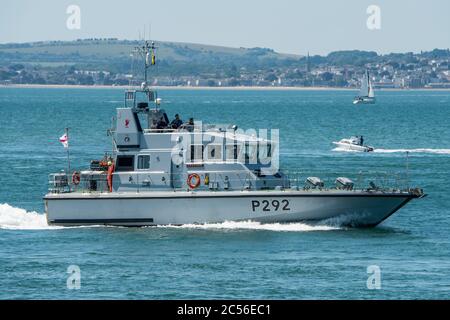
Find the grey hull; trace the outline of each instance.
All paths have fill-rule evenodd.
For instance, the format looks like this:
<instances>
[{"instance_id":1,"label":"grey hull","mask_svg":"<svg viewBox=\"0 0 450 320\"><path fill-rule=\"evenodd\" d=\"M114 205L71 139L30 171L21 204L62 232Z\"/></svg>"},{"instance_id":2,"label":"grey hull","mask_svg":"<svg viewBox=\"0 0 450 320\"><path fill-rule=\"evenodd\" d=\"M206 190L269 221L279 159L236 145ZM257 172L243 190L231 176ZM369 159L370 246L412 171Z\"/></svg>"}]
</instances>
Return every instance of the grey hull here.
<instances>
[{"instance_id":1,"label":"grey hull","mask_svg":"<svg viewBox=\"0 0 450 320\"><path fill-rule=\"evenodd\" d=\"M131 194L78 194L74 193L64 194L49 194L44 197L48 222L53 225L105 225L138 226L203 223L214 223L226 221L243 221L250 220L265 223L280 223L318 221L325 221L335 224L359 227L369 227L377 225L399 209L416 196L409 193L388 193L360 191L277 191L266 192L254 191L230 191L228 192L155 192Z\"/></svg>"}]
</instances>

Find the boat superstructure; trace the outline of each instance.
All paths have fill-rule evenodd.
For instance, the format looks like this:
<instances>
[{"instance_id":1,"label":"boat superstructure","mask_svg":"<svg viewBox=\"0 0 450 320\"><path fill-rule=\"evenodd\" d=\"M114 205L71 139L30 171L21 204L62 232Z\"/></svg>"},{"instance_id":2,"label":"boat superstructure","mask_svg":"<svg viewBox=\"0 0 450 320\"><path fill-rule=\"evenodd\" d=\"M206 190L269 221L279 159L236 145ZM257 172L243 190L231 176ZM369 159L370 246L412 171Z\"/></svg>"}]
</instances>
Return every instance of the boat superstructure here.
<instances>
[{"instance_id":1,"label":"boat superstructure","mask_svg":"<svg viewBox=\"0 0 450 320\"><path fill-rule=\"evenodd\" d=\"M361 88L358 96L355 97L353 101L354 104L374 104L376 101L373 87L368 70L364 73L363 79L361 81Z\"/></svg>"},{"instance_id":2,"label":"boat superstructure","mask_svg":"<svg viewBox=\"0 0 450 320\"><path fill-rule=\"evenodd\" d=\"M210 125L192 118L183 123L179 115L171 122L156 91L148 86L146 77L140 88L126 90L123 107L117 109L114 127L109 130L112 140L113 150L101 159L92 161L89 167L83 170L50 174L50 190L44 197L46 214L49 224L62 225L99 225L142 226L166 224L211 223L230 221L288 222L339 219L343 224L355 226L375 226L413 199L424 195L421 189L378 186L372 182L359 189L353 181L345 177L336 177L333 185L327 185L318 177L309 177L304 173L291 176L281 170L278 164L278 142L275 134L263 136L239 129L236 125ZM154 63L153 51L154 45L147 42L141 49L145 62L146 69Z\"/></svg>"}]
</instances>

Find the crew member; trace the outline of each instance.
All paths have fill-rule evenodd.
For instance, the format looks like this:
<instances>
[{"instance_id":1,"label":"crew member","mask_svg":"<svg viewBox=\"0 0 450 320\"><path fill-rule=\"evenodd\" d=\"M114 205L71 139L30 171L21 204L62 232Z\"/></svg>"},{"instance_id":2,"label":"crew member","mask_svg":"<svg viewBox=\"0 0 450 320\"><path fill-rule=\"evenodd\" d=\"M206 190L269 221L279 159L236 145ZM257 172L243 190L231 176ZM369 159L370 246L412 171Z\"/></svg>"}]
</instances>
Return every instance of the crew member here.
<instances>
[{"instance_id":1,"label":"crew member","mask_svg":"<svg viewBox=\"0 0 450 320\"><path fill-rule=\"evenodd\" d=\"M157 129L165 129L167 126L167 124L163 117L161 117L159 121L157 123Z\"/></svg>"},{"instance_id":2,"label":"crew member","mask_svg":"<svg viewBox=\"0 0 450 320\"><path fill-rule=\"evenodd\" d=\"M183 121L180 119L179 114L176 114L174 119L170 124L171 128L176 129L177 129L182 125Z\"/></svg>"},{"instance_id":3,"label":"crew member","mask_svg":"<svg viewBox=\"0 0 450 320\"><path fill-rule=\"evenodd\" d=\"M189 118L189 120L186 126L186 129L190 132L192 132L194 129L194 120L193 118Z\"/></svg>"}]
</instances>

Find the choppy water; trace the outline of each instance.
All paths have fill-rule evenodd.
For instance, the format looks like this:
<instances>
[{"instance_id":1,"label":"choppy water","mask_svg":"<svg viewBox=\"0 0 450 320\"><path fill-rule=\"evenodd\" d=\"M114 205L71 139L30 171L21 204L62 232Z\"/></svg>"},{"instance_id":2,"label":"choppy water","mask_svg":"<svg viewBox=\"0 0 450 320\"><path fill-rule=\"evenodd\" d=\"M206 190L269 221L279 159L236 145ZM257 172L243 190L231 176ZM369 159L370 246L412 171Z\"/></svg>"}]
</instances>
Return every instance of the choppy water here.
<instances>
[{"instance_id":1,"label":"choppy water","mask_svg":"<svg viewBox=\"0 0 450 320\"><path fill-rule=\"evenodd\" d=\"M122 91L112 89L26 89L0 88L0 298L62 298L69 299L92 298L130 299L235 298L291 299L318 298L450 298L450 195L449 189L450 169L450 93L417 91L379 92L377 105L355 106L351 103L354 93L342 91L183 91L160 90L160 96L169 115L180 113L183 119L193 116L206 122L236 123L240 128L279 128L281 137L281 160L283 168L302 171L302 176L319 175L331 183L337 175L357 176L358 171L405 171L405 152L409 151L409 183L422 187L429 194L427 198L412 202L377 228L360 230L339 227L339 220L315 226L299 223L288 225L262 225L254 222L212 224L203 226L189 225L178 227L134 228L95 227L71 228L48 227L44 216L42 197L47 187L47 174L64 168L66 155L58 140L65 126L71 127L72 166L81 167L111 148L106 132L115 110L122 102ZM365 154L335 150L331 142L351 135L364 135L366 142L376 148L375 153ZM81 271L81 289L67 290L67 267L78 264ZM381 270L381 290L367 290L368 265L378 265Z\"/></svg>"}]
</instances>

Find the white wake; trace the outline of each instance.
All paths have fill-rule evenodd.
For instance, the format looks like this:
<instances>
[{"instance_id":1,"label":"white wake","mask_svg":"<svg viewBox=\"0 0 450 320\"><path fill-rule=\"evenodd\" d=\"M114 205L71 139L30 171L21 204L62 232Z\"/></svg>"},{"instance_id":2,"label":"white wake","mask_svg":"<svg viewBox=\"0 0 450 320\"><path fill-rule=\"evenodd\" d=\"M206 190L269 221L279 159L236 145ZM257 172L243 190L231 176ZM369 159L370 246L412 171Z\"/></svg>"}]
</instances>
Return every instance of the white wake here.
<instances>
[{"instance_id":1,"label":"white wake","mask_svg":"<svg viewBox=\"0 0 450 320\"><path fill-rule=\"evenodd\" d=\"M410 153L429 154L439 154L450 155L450 149L435 149L427 148L405 149L389 149L375 148L373 152L376 153L388 153L386 154L395 153L404 153L408 152ZM332 151L341 152L358 152L362 153L361 151L351 150L346 148L338 147L333 149L332 150Z\"/></svg>"},{"instance_id":2,"label":"white wake","mask_svg":"<svg viewBox=\"0 0 450 320\"><path fill-rule=\"evenodd\" d=\"M418 148L416 149L374 149L375 154L376 153L404 153L408 152L411 153L420 153L439 154L450 154L450 149L438 149L422 148Z\"/></svg>"},{"instance_id":3,"label":"white wake","mask_svg":"<svg viewBox=\"0 0 450 320\"><path fill-rule=\"evenodd\" d=\"M52 227L47 224L46 215L35 212L36 211L28 212L23 209L11 206L6 203L0 205L0 229L30 230L55 229L61 227Z\"/></svg>"},{"instance_id":4,"label":"white wake","mask_svg":"<svg viewBox=\"0 0 450 320\"><path fill-rule=\"evenodd\" d=\"M259 222L249 221L234 222L232 221L226 221L222 223L193 224L186 224L178 226L169 225L167 226L159 226L163 228L196 229L211 230L265 230L270 231L293 232L325 231L334 230L339 230L340 228L335 226L321 225L310 225L302 223L270 223L264 224Z\"/></svg>"},{"instance_id":5,"label":"white wake","mask_svg":"<svg viewBox=\"0 0 450 320\"><path fill-rule=\"evenodd\" d=\"M312 225L301 223L269 223L265 224L252 221L235 222L231 221L226 221L221 223L192 224L156 226L160 228L193 229L214 230L263 230L270 231L293 232L325 231L342 229L333 221L332 225L325 224L321 225ZM49 226L44 214L33 211L29 212L21 208L14 207L6 203L0 205L0 229L23 230L43 230L69 228L77 228L75 227Z\"/></svg>"},{"instance_id":6,"label":"white wake","mask_svg":"<svg viewBox=\"0 0 450 320\"><path fill-rule=\"evenodd\" d=\"M337 147L333 149L332 150L332 151L339 152L344 152L359 153L359 152L363 153L365 152L354 150L353 150L346 148L341 147Z\"/></svg>"}]
</instances>

